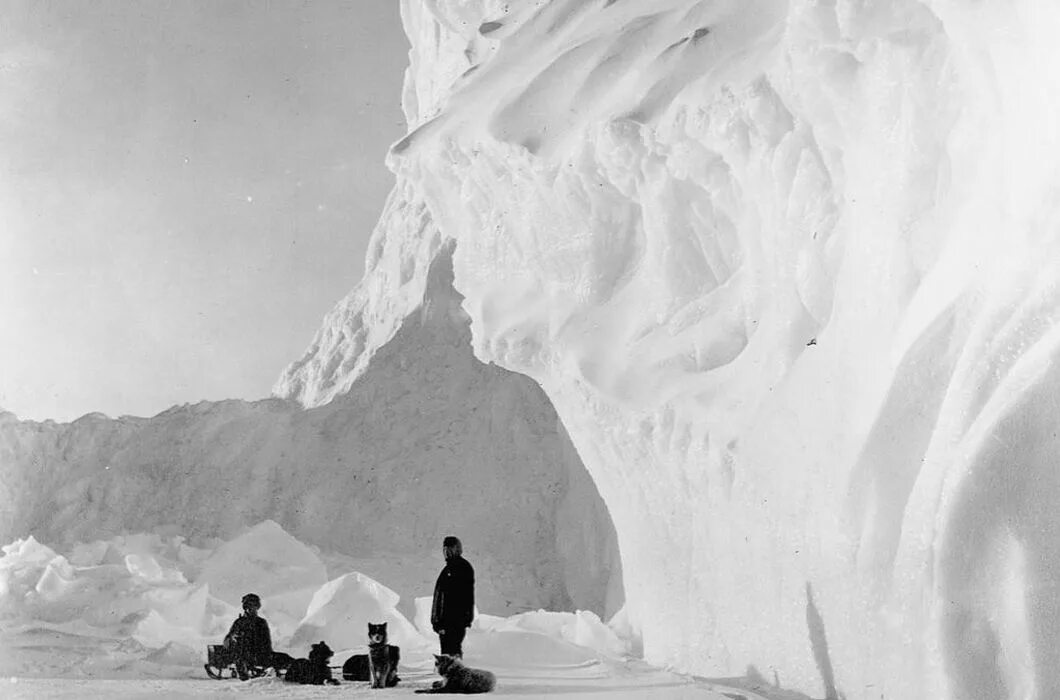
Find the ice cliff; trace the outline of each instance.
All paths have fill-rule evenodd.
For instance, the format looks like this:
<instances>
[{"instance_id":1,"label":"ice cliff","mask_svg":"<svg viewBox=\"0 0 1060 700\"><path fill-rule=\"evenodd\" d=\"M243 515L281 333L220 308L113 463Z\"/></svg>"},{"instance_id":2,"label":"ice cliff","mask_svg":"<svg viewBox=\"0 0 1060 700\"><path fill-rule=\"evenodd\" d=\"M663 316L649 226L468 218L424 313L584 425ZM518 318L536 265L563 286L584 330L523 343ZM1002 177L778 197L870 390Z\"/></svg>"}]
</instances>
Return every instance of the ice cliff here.
<instances>
[{"instance_id":1,"label":"ice cliff","mask_svg":"<svg viewBox=\"0 0 1060 700\"><path fill-rule=\"evenodd\" d=\"M411 131L390 152L398 183L378 230L365 282L333 313L312 349L281 378L277 393L318 406L354 382L424 284L432 255L453 240L456 288L464 295L477 358L533 376L552 400L615 519L631 616L642 628L647 659L706 675L757 673L819 697L976 699L1060 697L1060 494L1058 277L1060 6L1032 0L1001 2L819 0L402 0L403 21L412 43L403 100Z\"/></svg>"},{"instance_id":2,"label":"ice cliff","mask_svg":"<svg viewBox=\"0 0 1060 700\"><path fill-rule=\"evenodd\" d=\"M0 414L0 539L7 542L30 534L54 547L131 532L169 533L199 544L236 536L247 526L271 519L299 539L327 551L370 560L365 571L409 582L409 590L400 590L405 605L430 588L441 564L440 543L444 534L459 533L479 573L478 602L481 611L505 615L529 609L587 609L610 615L623 600L614 531L605 507L547 399L536 384L524 377L480 362L471 355L468 321L453 290L450 251L442 246L421 276L419 294L355 383L328 405L310 409L277 398L256 402L230 401L175 407L153 418L86 416L70 424L25 422ZM271 583L262 579L254 589L266 590Z\"/></svg>"}]
</instances>

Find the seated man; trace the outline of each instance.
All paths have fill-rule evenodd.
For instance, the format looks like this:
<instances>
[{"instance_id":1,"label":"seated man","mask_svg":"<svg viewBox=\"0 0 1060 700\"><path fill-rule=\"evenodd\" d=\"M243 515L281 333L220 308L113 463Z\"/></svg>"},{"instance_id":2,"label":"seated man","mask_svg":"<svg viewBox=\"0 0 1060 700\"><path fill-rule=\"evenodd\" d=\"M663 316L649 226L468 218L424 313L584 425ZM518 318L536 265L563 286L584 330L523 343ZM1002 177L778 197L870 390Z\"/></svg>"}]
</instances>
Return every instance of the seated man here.
<instances>
[{"instance_id":1,"label":"seated man","mask_svg":"<svg viewBox=\"0 0 1060 700\"><path fill-rule=\"evenodd\" d=\"M248 667L265 667L274 665L270 631L267 621L256 614L262 605L259 595L250 593L242 597L242 602L244 613L235 620L224 641L224 646L234 661L240 680L247 680L249 676Z\"/></svg>"}]
</instances>

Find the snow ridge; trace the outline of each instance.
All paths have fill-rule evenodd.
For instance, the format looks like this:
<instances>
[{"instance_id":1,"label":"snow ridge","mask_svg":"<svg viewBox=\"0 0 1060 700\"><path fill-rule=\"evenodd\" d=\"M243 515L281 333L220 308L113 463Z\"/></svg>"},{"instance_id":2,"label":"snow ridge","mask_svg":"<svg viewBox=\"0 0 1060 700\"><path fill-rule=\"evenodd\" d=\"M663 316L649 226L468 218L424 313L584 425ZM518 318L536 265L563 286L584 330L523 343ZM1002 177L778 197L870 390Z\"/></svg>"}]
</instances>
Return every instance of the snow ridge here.
<instances>
[{"instance_id":1,"label":"snow ridge","mask_svg":"<svg viewBox=\"0 0 1060 700\"><path fill-rule=\"evenodd\" d=\"M421 284L420 303L345 395L313 410L277 398L256 402L228 401L173 408L149 420L87 416L70 424L0 421L0 539L7 541L30 534L54 546L130 532L170 532L197 542L237 535L243 528L270 518L299 540L345 555L398 560L402 578L417 586L404 597L433 586L442 535L459 533L481 572L480 609L497 614L533 609L587 609L610 615L623 603L614 531L606 509L543 392L530 380L472 358L466 321L451 285L451 244L439 250Z\"/></svg>"}]
</instances>

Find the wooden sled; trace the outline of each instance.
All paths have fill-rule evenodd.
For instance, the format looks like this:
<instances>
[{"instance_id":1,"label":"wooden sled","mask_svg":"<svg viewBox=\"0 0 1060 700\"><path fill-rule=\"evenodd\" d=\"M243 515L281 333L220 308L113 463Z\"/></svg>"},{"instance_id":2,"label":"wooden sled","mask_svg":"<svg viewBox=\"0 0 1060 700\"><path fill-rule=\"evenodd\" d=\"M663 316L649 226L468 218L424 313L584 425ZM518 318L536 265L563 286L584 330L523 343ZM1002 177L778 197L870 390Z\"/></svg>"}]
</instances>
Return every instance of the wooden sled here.
<instances>
[{"instance_id":1,"label":"wooden sled","mask_svg":"<svg viewBox=\"0 0 1060 700\"><path fill-rule=\"evenodd\" d=\"M204 667L206 672L210 678L219 680L230 679L238 677L235 661L230 652L222 645L207 645L207 652L208 660ZM271 667L265 666L247 666L248 678L256 678L265 675Z\"/></svg>"}]
</instances>

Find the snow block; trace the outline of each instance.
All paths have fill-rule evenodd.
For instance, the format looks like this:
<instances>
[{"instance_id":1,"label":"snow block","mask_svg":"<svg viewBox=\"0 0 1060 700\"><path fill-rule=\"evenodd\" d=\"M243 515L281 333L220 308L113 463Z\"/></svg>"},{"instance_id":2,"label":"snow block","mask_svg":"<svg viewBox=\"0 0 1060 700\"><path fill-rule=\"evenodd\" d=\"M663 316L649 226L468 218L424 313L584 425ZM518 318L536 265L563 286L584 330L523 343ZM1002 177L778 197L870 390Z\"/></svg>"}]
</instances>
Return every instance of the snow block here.
<instances>
[{"instance_id":1,"label":"snow block","mask_svg":"<svg viewBox=\"0 0 1060 700\"><path fill-rule=\"evenodd\" d=\"M376 581L358 572L352 572L329 582L318 590L290 643L292 649L299 651L320 640L325 640L335 651L367 646L367 623L388 623L389 642L405 649L426 647L428 643L410 622L395 609L400 598L395 592Z\"/></svg>"},{"instance_id":2,"label":"snow block","mask_svg":"<svg viewBox=\"0 0 1060 700\"><path fill-rule=\"evenodd\" d=\"M208 584L214 597L240 608L242 595L251 592L259 594L263 601L263 616L270 607L271 598L297 591L308 591L302 594L307 604L314 590L328 581L325 565L311 549L288 534L274 521L266 520L234 539L220 546L204 563L196 584Z\"/></svg>"}]
</instances>

